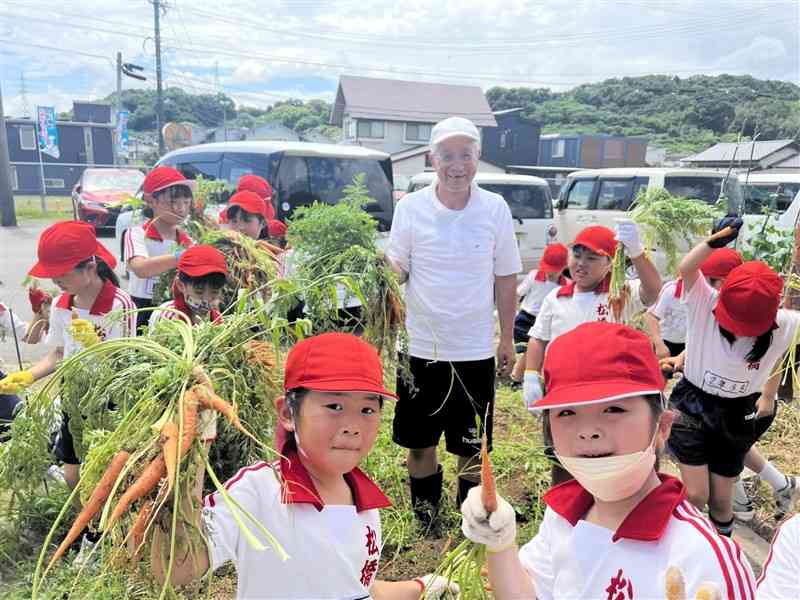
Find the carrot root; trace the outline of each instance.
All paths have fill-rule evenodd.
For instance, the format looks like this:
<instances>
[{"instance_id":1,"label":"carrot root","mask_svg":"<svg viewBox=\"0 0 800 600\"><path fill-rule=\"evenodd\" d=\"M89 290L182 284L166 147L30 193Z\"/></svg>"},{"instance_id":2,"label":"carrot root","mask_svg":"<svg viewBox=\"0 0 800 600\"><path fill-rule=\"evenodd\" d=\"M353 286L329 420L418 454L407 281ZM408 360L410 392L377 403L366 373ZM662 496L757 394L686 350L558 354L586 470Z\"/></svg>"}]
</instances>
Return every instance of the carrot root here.
<instances>
[{"instance_id":1,"label":"carrot root","mask_svg":"<svg viewBox=\"0 0 800 600\"><path fill-rule=\"evenodd\" d=\"M110 530L119 519L133 503L147 494L156 487L161 479L166 476L166 466L163 454L160 454L147 465L139 477L126 491L120 498L117 504L112 512L105 530Z\"/></svg>"},{"instance_id":2,"label":"carrot root","mask_svg":"<svg viewBox=\"0 0 800 600\"><path fill-rule=\"evenodd\" d=\"M484 507L488 513L496 512L498 504L496 489L496 485L491 462L489 457L486 433L484 431L481 450L481 499Z\"/></svg>"}]
</instances>

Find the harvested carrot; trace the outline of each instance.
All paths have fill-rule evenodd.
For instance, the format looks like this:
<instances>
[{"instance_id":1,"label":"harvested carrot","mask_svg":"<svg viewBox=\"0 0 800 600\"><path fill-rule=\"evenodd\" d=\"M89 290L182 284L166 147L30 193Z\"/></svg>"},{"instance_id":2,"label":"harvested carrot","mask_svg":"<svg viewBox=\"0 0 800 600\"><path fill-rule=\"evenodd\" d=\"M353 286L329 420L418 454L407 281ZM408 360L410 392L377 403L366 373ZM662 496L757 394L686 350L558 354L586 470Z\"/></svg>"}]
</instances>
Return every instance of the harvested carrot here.
<instances>
[{"instance_id":1,"label":"harvested carrot","mask_svg":"<svg viewBox=\"0 0 800 600\"><path fill-rule=\"evenodd\" d=\"M182 411L181 409L183 432L180 448L180 457L183 457L191 447L197 432L198 407L199 401L197 397L198 393L198 386L194 386L185 392L182 399Z\"/></svg>"},{"instance_id":2,"label":"harvested carrot","mask_svg":"<svg viewBox=\"0 0 800 600\"><path fill-rule=\"evenodd\" d=\"M161 479L166 475L166 466L163 454L160 454L148 464L137 479L126 491L120 498L109 519L105 530L110 530L118 520L134 502L143 497L156 487Z\"/></svg>"},{"instance_id":3,"label":"harvested carrot","mask_svg":"<svg viewBox=\"0 0 800 600\"><path fill-rule=\"evenodd\" d=\"M94 516L101 510L112 490L117 478L125 465L130 455L125 451L119 451L113 457L87 502L76 519L66 536L49 562L48 569L60 558L64 555L69 546L75 541Z\"/></svg>"},{"instance_id":4,"label":"harvested carrot","mask_svg":"<svg viewBox=\"0 0 800 600\"><path fill-rule=\"evenodd\" d=\"M199 385L204 386L213 391L213 384L203 368L199 366L195 366L192 370L192 374Z\"/></svg>"},{"instance_id":5,"label":"harvested carrot","mask_svg":"<svg viewBox=\"0 0 800 600\"><path fill-rule=\"evenodd\" d=\"M169 493L176 479L177 465L179 461L179 432L178 427L173 421L168 421L161 427L161 438L160 440L166 468L167 478L167 487Z\"/></svg>"},{"instance_id":6,"label":"harvested carrot","mask_svg":"<svg viewBox=\"0 0 800 600\"><path fill-rule=\"evenodd\" d=\"M716 584L709 582L704 582L698 588L695 595L695 600L722 600L722 594L719 588Z\"/></svg>"},{"instance_id":7,"label":"harvested carrot","mask_svg":"<svg viewBox=\"0 0 800 600\"><path fill-rule=\"evenodd\" d=\"M236 410L233 405L218 396L213 391L205 387L196 386L192 388L198 391L197 397L201 407L205 409L213 410L223 415L229 423L244 433L248 433L241 424Z\"/></svg>"},{"instance_id":8,"label":"harvested carrot","mask_svg":"<svg viewBox=\"0 0 800 600\"><path fill-rule=\"evenodd\" d=\"M151 515L154 504L153 500L148 500L143 505L139 512L139 513L129 534L134 551L132 556L133 560L137 559L141 547L143 543L147 524Z\"/></svg>"},{"instance_id":9,"label":"harvested carrot","mask_svg":"<svg viewBox=\"0 0 800 600\"><path fill-rule=\"evenodd\" d=\"M670 566L667 570L665 577L665 600L686 600L685 582L681 570L674 566Z\"/></svg>"},{"instance_id":10,"label":"harvested carrot","mask_svg":"<svg viewBox=\"0 0 800 600\"><path fill-rule=\"evenodd\" d=\"M496 512L498 504L495 481L491 462L489 456L486 432L485 431L482 439L481 458L481 499L484 507L488 513Z\"/></svg>"},{"instance_id":11,"label":"harvested carrot","mask_svg":"<svg viewBox=\"0 0 800 600\"><path fill-rule=\"evenodd\" d=\"M714 241L725 237L733 234L737 231L735 229L729 226L725 227L718 232L713 234L708 238L707 238L706 242Z\"/></svg>"}]
</instances>

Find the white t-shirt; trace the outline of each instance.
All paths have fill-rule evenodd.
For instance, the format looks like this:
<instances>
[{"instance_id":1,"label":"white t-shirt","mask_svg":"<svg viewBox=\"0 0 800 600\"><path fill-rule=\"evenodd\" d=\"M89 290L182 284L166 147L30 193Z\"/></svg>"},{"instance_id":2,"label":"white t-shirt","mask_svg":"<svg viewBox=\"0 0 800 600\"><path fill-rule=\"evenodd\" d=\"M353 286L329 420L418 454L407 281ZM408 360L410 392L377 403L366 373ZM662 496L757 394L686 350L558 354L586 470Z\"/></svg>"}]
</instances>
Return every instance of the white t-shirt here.
<instances>
[{"instance_id":1,"label":"white t-shirt","mask_svg":"<svg viewBox=\"0 0 800 600\"><path fill-rule=\"evenodd\" d=\"M779 310L776 317L778 328L773 331L772 344L759 362L748 363L745 358L752 348L756 337L738 337L732 345L721 335L718 322L712 312L716 305L718 294L703 277L698 277L688 292L684 286L682 302L687 306L687 350L684 374L690 383L708 393L721 397L740 397L761 392L776 363L792 344L795 333L800 323L800 313L783 309Z\"/></svg>"},{"instance_id":2,"label":"white t-shirt","mask_svg":"<svg viewBox=\"0 0 800 600\"><path fill-rule=\"evenodd\" d=\"M757 583L758 587L757 594L758 600L795 600L800 598L800 514L796 514L782 523L775 532L768 555Z\"/></svg>"},{"instance_id":3,"label":"white t-shirt","mask_svg":"<svg viewBox=\"0 0 800 600\"><path fill-rule=\"evenodd\" d=\"M250 524L250 529L269 549L262 551L254 550L241 533L225 500L216 492L205 499L203 513L210 544L209 549L211 569L215 569L229 561L235 564L237 571L237 598L249 600L263 598L278 600L353 600L370 598L369 589L376 577L382 545L379 509L391 504L364 473L356 469L346 476L357 505L323 505L309 476L298 459L295 451L283 451L286 458L274 463L261 462L241 470L224 485L230 495L272 533L290 557L283 562L259 532ZM277 472L282 473L286 492L282 489Z\"/></svg>"},{"instance_id":4,"label":"white t-shirt","mask_svg":"<svg viewBox=\"0 0 800 600\"><path fill-rule=\"evenodd\" d=\"M63 347L65 359L77 353L83 349L82 345L75 341L69 333L73 307L79 318L87 320L93 323L101 341L135 336L136 330L136 308L130 296L124 291L114 286L110 281L106 281L90 310L74 307L74 300L72 295L65 293L60 294L54 301L50 311L50 326L46 341L49 346Z\"/></svg>"},{"instance_id":5,"label":"white t-shirt","mask_svg":"<svg viewBox=\"0 0 800 600\"><path fill-rule=\"evenodd\" d=\"M678 287L678 280L673 280L664 284L655 305L650 308L650 313L654 315L659 321L662 339L674 343L684 343L686 339L686 322L687 314L686 305L681 301L680 296L676 291Z\"/></svg>"},{"instance_id":6,"label":"white t-shirt","mask_svg":"<svg viewBox=\"0 0 800 600\"><path fill-rule=\"evenodd\" d=\"M532 315L538 315L542 302L549 292L563 285L566 281L554 282L547 279L537 279L538 271L534 270L529 273L517 287L517 296L522 298L520 309Z\"/></svg>"},{"instance_id":7,"label":"white t-shirt","mask_svg":"<svg viewBox=\"0 0 800 600\"><path fill-rule=\"evenodd\" d=\"M718 584L724 600L753 600L755 596L755 581L748 561L734 540L717 535L713 526L686 498L685 487L678 479L662 475L662 484L642 501L627 517L616 532L582 520L595 500L574 480L550 490L543 498L548 506L536 536L519 550L520 562L533 580L538 600L663 600L665 592L665 574L670 565L676 567L683 573L688 597L693 597L698 586L706 581Z\"/></svg>"},{"instance_id":8,"label":"white t-shirt","mask_svg":"<svg viewBox=\"0 0 800 600\"><path fill-rule=\"evenodd\" d=\"M502 196L482 189L473 183L467 204L463 210L450 210L438 200L435 181L429 186L405 196L395 209L387 253L409 276L405 289L407 315L406 324L409 337L409 353L418 358L449 361L469 361L489 358L494 355L494 295L495 277L512 275L521 271L521 261L510 210Z\"/></svg>"},{"instance_id":9,"label":"white t-shirt","mask_svg":"<svg viewBox=\"0 0 800 600\"><path fill-rule=\"evenodd\" d=\"M551 342L559 336L570 331L582 323L600 321L616 322L608 302L608 291L577 292L574 281L549 292L544 299L535 323L529 333L530 337L544 341ZM630 289L630 296L623 309L620 322L626 323L637 313L645 308L640 297L641 282L637 279L628 282Z\"/></svg>"},{"instance_id":10,"label":"white t-shirt","mask_svg":"<svg viewBox=\"0 0 800 600\"><path fill-rule=\"evenodd\" d=\"M192 245L192 240L182 230L177 230L176 240L164 240L151 220L126 230L124 240L124 259L127 265L133 257L139 256L147 258L174 254L179 245L187 248ZM134 297L152 299L154 286L158 279L158 276L139 278L132 270L129 274L129 293Z\"/></svg>"},{"instance_id":11,"label":"white t-shirt","mask_svg":"<svg viewBox=\"0 0 800 600\"><path fill-rule=\"evenodd\" d=\"M0 339L5 339L7 335L13 337L15 334L17 339L20 343L26 334L28 325L27 322L21 319L16 312L12 313L5 304L0 302Z\"/></svg>"}]
</instances>

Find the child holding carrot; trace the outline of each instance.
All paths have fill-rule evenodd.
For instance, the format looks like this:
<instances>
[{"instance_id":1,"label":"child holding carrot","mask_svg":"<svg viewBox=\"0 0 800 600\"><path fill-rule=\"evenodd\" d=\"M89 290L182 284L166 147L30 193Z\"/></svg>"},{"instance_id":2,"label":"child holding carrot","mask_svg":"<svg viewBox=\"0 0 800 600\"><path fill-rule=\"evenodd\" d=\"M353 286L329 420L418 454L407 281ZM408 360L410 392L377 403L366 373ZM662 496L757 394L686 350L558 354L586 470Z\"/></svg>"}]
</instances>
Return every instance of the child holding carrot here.
<instances>
[{"instance_id":1,"label":"child holding carrot","mask_svg":"<svg viewBox=\"0 0 800 600\"><path fill-rule=\"evenodd\" d=\"M188 215L193 197L192 189L194 182L188 180L178 171L171 167L161 166L150 171L143 182L144 195L153 212L153 218L126 231L125 236L124 257L130 273L129 290L134 302L139 309L152 307L153 289L159 275L176 267L180 254L192 244L192 240L178 227ZM137 313L137 328L145 327L151 314L146 311Z\"/></svg>"},{"instance_id":2,"label":"child holding carrot","mask_svg":"<svg viewBox=\"0 0 800 600\"><path fill-rule=\"evenodd\" d=\"M173 285L173 299L164 303L154 310L148 322L151 329L160 319L178 319L183 313L194 325L206 319L216 322L220 319L219 306L223 289L228 275L226 260L222 252L210 245L197 245L189 248L179 258L176 278Z\"/></svg>"},{"instance_id":3,"label":"child holding carrot","mask_svg":"<svg viewBox=\"0 0 800 600\"><path fill-rule=\"evenodd\" d=\"M230 198L229 203L225 210L227 222L232 230L255 240L264 239L268 236L267 226L268 218L268 212L266 202L253 191L238 191Z\"/></svg>"},{"instance_id":4,"label":"child holding carrot","mask_svg":"<svg viewBox=\"0 0 800 600\"><path fill-rule=\"evenodd\" d=\"M247 544L225 499L215 492L205 499L203 517L210 551L194 558L178 543L171 578L172 585L182 585L230 561L236 565L238 577L237 598L308 599L312 598L399 599L438 598L447 591L459 591L444 578L428 575L417 580L394 582L376 580L382 544L379 509L391 504L376 485L357 466L371 450L378 433L382 402L396 396L384 388L381 361L375 348L350 334L330 333L302 340L290 351L285 368L284 395L276 400L279 422L281 459L272 463L263 462L244 468L224 485L229 495L273 533L290 557L284 562L272 551L256 551ZM152 556L153 574L161 581L165 580L160 549L163 534L156 529Z\"/></svg>"},{"instance_id":5,"label":"child holding carrot","mask_svg":"<svg viewBox=\"0 0 800 600\"><path fill-rule=\"evenodd\" d=\"M668 439L673 418L663 395L664 381L650 342L645 335L625 325L603 322L584 323L557 338L550 346L543 366L547 393L532 408L542 412L547 428L546 443L552 443L556 455L575 479L552 488L542 497L547 507L537 534L520 549L516 544L515 511L507 501L498 496L496 510L489 512L482 499L482 487L471 490L462 506L462 530L470 540L487 546L489 580L496 600L572 598L601 599L665 598L668 568L681 570L687 590L694 591L704 582L713 582L726 600L754 600L755 582L749 565L734 541L717 535L710 523L688 502L686 488L679 480L658 472L658 456Z\"/></svg>"}]
</instances>

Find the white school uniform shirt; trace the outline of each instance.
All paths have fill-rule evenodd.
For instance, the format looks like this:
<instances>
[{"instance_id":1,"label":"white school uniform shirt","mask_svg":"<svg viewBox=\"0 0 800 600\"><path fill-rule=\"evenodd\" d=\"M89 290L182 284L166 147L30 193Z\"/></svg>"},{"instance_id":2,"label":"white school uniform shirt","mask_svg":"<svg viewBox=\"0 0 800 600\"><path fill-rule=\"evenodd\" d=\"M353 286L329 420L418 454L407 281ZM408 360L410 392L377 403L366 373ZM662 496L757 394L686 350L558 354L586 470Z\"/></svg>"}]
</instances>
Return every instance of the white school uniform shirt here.
<instances>
[{"instance_id":1,"label":"white school uniform shirt","mask_svg":"<svg viewBox=\"0 0 800 600\"><path fill-rule=\"evenodd\" d=\"M582 323L599 321L616 322L608 301L607 281L603 281L595 290L588 292L577 292L574 282L570 282L548 293L543 302L535 323L529 332L529 337L550 343L559 336L570 331ZM637 279L629 281L630 295L623 309L620 322L626 323L636 314L646 308L640 299L641 282Z\"/></svg>"},{"instance_id":2,"label":"white school uniform shirt","mask_svg":"<svg viewBox=\"0 0 800 600\"><path fill-rule=\"evenodd\" d=\"M708 393L720 397L735 398L757 393L762 390L776 363L792 344L796 330L800 324L800 313L780 308L776 317L777 328L773 330L772 344L759 362L748 362L745 357L750 353L756 337L738 337L732 345L721 335L718 322L713 313L719 294L701 275L688 290L684 287L682 300L687 308L687 350L684 375L690 383Z\"/></svg>"},{"instance_id":3,"label":"white school uniform shirt","mask_svg":"<svg viewBox=\"0 0 800 600\"><path fill-rule=\"evenodd\" d=\"M687 596L691 597L702 582L716 582L725 600L753 600L755 596L755 580L748 561L735 541L717 534L713 526L686 498L686 487L674 477L660 475L662 484L650 493L626 518L615 532L582 520L595 500L575 480L555 487L543 497L547 506L543 520L535 537L520 549L519 556L522 565L533 581L537 600L663 600L665 592L665 574L669 566L680 568L686 583Z\"/></svg>"},{"instance_id":4,"label":"white school uniform shirt","mask_svg":"<svg viewBox=\"0 0 800 600\"><path fill-rule=\"evenodd\" d=\"M124 258L127 265L136 255L146 258L168 255L173 255L179 246L187 248L193 244L191 238L179 229L174 240L164 240L151 219L142 224L133 227L125 231ZM159 276L140 278L130 270L128 290L131 296L139 298L152 299L154 286Z\"/></svg>"},{"instance_id":5,"label":"white school uniform shirt","mask_svg":"<svg viewBox=\"0 0 800 600\"><path fill-rule=\"evenodd\" d=\"M135 336L136 328L136 308L130 296L111 282L106 280L103 287L89 310L74 306L74 296L63 292L54 300L50 312L50 325L46 341L49 346L63 347L63 355L65 359L83 350L83 346L73 339L69 331L72 320L72 309L76 311L79 318L92 322L101 341Z\"/></svg>"},{"instance_id":6,"label":"white school uniform shirt","mask_svg":"<svg viewBox=\"0 0 800 600\"><path fill-rule=\"evenodd\" d=\"M522 298L520 309L532 315L538 315L542 302L549 292L567 283L566 279L562 276L559 281L553 282L547 279L544 273L540 274L537 270L532 270L517 287L517 296Z\"/></svg>"},{"instance_id":7,"label":"white school uniform shirt","mask_svg":"<svg viewBox=\"0 0 800 600\"><path fill-rule=\"evenodd\" d=\"M461 210L451 210L438 201L435 179L431 185L405 196L395 209L387 253L409 276L405 286L406 323L409 339L409 355L419 358L444 361L463 361L482 360L494 356L494 297L495 277L513 275L521 271L522 266L510 210L502 196L482 189L473 182L466 206Z\"/></svg>"},{"instance_id":8,"label":"white school uniform shirt","mask_svg":"<svg viewBox=\"0 0 800 600\"><path fill-rule=\"evenodd\" d=\"M13 337L16 335L16 339L20 342L27 333L28 323L19 317L16 312L12 313L6 305L0 302L0 339L4 339L8 336Z\"/></svg>"},{"instance_id":9,"label":"white school uniform shirt","mask_svg":"<svg viewBox=\"0 0 800 600\"><path fill-rule=\"evenodd\" d=\"M369 588L376 579L382 545L379 509L390 505L389 500L361 470L355 469L345 476L355 498L355 505L323 505L309 475L298 459L296 450L292 447L283 451L285 458L273 463L261 462L241 470L225 484L228 493L275 537L290 557L283 562L259 531L250 524L250 529L268 548L262 551L253 549L241 533L224 498L216 492L205 498L203 513L209 540L210 565L212 570L232 561L237 569L237 598L249 600L267 598L277 600L361 600L370 598Z\"/></svg>"},{"instance_id":10,"label":"white school uniform shirt","mask_svg":"<svg viewBox=\"0 0 800 600\"><path fill-rule=\"evenodd\" d=\"M800 598L800 514L796 514L782 523L775 532L768 555L757 583L757 600L795 600Z\"/></svg>"},{"instance_id":11,"label":"white school uniform shirt","mask_svg":"<svg viewBox=\"0 0 800 600\"><path fill-rule=\"evenodd\" d=\"M673 280L664 284L655 303L648 311L659 320L662 339L674 343L685 343L686 337L686 327L687 311L686 306L681 300L682 284L681 280Z\"/></svg>"}]
</instances>

